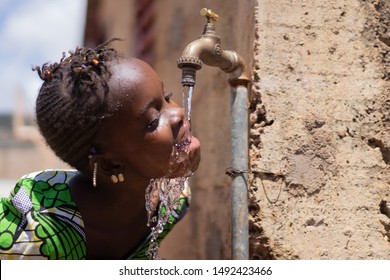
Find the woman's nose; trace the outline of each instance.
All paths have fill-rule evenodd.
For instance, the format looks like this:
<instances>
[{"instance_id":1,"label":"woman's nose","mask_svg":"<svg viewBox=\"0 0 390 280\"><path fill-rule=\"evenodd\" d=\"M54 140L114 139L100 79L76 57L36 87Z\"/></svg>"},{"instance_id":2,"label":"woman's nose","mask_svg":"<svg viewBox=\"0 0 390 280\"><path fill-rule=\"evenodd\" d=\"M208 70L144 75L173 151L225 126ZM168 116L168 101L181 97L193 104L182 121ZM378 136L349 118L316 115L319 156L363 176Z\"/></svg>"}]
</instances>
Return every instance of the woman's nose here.
<instances>
[{"instance_id":1,"label":"woman's nose","mask_svg":"<svg viewBox=\"0 0 390 280\"><path fill-rule=\"evenodd\" d=\"M184 109L179 106L175 106L171 111L171 125L174 136L175 138L178 134L180 129L183 125L184 119Z\"/></svg>"}]
</instances>

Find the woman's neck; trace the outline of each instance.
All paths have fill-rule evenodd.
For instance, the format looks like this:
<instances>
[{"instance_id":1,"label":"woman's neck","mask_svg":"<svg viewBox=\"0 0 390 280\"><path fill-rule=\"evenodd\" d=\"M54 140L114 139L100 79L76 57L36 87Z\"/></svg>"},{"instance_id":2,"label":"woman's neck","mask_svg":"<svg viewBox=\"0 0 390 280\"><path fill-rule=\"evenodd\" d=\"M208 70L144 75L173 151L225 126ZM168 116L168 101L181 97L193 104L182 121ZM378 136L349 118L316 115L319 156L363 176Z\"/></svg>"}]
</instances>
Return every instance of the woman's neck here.
<instances>
[{"instance_id":1,"label":"woman's neck","mask_svg":"<svg viewBox=\"0 0 390 280\"><path fill-rule=\"evenodd\" d=\"M130 185L130 181L116 184L104 184L101 182L94 188L89 180L81 175L77 175L70 181L70 187L72 199L76 202L84 222L85 230L87 241L87 257L95 259L103 257L106 259L123 257L126 254L144 238L150 233L150 228L147 227L147 213L145 207L145 190L147 186L145 182L142 184L139 182Z\"/></svg>"},{"instance_id":2,"label":"woman's neck","mask_svg":"<svg viewBox=\"0 0 390 280\"><path fill-rule=\"evenodd\" d=\"M126 218L128 221L134 218L138 220L138 217L132 217L133 215L138 216L138 213L145 210L145 191L150 181L144 179L132 180L126 180L123 182L115 184L109 181L97 180L97 187L93 187L91 181L86 177L81 174L76 176L71 180L70 185L72 197L80 209L89 209L95 213L100 212L103 208L113 214L126 212Z\"/></svg>"}]
</instances>

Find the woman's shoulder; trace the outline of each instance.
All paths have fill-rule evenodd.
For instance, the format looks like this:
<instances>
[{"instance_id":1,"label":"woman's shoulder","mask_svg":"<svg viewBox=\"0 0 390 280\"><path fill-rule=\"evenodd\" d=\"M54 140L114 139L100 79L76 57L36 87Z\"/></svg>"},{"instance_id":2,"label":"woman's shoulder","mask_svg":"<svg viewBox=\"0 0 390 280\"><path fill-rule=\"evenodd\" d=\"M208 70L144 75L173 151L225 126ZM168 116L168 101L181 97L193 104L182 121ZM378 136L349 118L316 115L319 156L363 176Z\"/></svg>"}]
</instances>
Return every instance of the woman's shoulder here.
<instances>
[{"instance_id":1,"label":"woman's shoulder","mask_svg":"<svg viewBox=\"0 0 390 280\"><path fill-rule=\"evenodd\" d=\"M8 198L2 198L0 205L0 256L7 258L36 258L59 259L74 259L85 258L85 238L83 221L76 205L70 196L69 183L70 179L78 173L74 170L44 170L37 172L29 173L20 178L11 194Z\"/></svg>"},{"instance_id":2,"label":"woman's shoulder","mask_svg":"<svg viewBox=\"0 0 390 280\"><path fill-rule=\"evenodd\" d=\"M48 183L52 185L59 183L66 184L68 184L71 178L72 178L79 173L77 170L73 169L47 169L43 170L29 173L22 176L19 180L19 181L27 179L30 180L39 181L43 181Z\"/></svg>"},{"instance_id":3,"label":"woman's shoulder","mask_svg":"<svg viewBox=\"0 0 390 280\"><path fill-rule=\"evenodd\" d=\"M19 195L26 194L30 199L35 209L38 209L42 207L47 208L57 207L66 204L75 204L71 197L69 187L69 182L74 176L78 174L78 171L74 170L59 170L49 169L26 174L19 179L15 187L11 193L11 198L13 199Z\"/></svg>"}]
</instances>

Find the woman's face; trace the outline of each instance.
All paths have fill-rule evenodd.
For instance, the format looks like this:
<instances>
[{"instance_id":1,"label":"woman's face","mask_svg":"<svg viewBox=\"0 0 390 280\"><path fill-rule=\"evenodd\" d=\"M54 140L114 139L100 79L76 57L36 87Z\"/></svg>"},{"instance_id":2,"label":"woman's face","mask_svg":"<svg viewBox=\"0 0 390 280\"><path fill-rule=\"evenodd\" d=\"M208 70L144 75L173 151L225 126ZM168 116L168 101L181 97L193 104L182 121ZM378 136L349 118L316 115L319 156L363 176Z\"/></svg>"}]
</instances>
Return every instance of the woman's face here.
<instances>
[{"instance_id":1,"label":"woman's face","mask_svg":"<svg viewBox=\"0 0 390 280\"><path fill-rule=\"evenodd\" d=\"M131 176L141 176L146 178L175 177L182 176L189 171L183 167L170 165L172 151L175 145L191 142L186 146L188 167L192 172L196 170L200 161L200 143L195 137L189 136L190 127L188 122L184 120L184 114L183 109L170 99L170 93L166 91L159 77L149 65L137 59L122 59L116 64L111 64L111 70L112 76L108 84L110 92L120 105L119 111L111 118L104 123L100 136L103 151L109 155L113 162L118 164L118 168L124 169L119 171Z\"/></svg>"}]
</instances>

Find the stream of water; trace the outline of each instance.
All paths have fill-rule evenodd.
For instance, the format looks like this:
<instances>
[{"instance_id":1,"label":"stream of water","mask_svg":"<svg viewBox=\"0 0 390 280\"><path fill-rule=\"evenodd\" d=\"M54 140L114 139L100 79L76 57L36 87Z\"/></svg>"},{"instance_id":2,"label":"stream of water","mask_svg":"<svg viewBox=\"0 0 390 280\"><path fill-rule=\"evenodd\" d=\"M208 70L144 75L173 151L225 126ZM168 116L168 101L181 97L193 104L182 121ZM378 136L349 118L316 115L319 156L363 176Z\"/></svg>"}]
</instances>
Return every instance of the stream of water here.
<instances>
[{"instance_id":1,"label":"stream of water","mask_svg":"<svg viewBox=\"0 0 390 280\"><path fill-rule=\"evenodd\" d=\"M179 201L180 195L192 174L188 148L190 144L191 134L189 130L188 132L179 143L175 144L172 150L169 165L169 169L167 177L155 179L151 180L145 192L145 205L148 215L148 220L147 224L151 229L151 235L150 246L147 252L147 256L151 259L159 259L159 253L158 255L159 246L157 239L163 231L165 224L172 222L169 218L179 205ZM193 87L187 86L183 86L183 98L184 118L190 122L191 118L191 108ZM168 178L170 174L174 174L178 169L182 171L183 177L175 178ZM157 206L152 202L156 195L159 199L159 203Z\"/></svg>"},{"instance_id":2,"label":"stream of water","mask_svg":"<svg viewBox=\"0 0 390 280\"><path fill-rule=\"evenodd\" d=\"M185 118L189 121L191 120L191 111L193 88L193 86L183 86L183 93L182 98L183 102L184 114Z\"/></svg>"}]
</instances>

